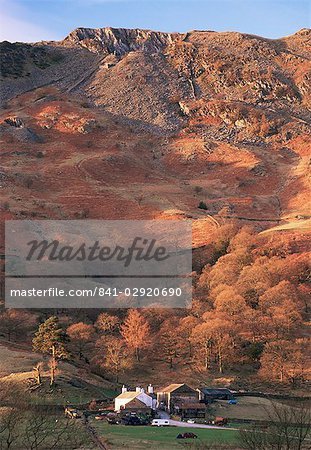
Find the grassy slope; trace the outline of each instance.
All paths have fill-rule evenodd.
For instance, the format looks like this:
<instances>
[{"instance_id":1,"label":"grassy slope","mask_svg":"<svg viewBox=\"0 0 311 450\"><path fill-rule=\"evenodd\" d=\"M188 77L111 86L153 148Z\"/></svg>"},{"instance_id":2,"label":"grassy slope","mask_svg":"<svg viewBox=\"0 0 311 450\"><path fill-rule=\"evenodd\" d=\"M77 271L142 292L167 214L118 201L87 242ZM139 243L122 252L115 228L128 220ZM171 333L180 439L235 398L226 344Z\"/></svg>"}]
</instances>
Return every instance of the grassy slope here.
<instances>
[{"instance_id":1,"label":"grassy slope","mask_svg":"<svg viewBox=\"0 0 311 450\"><path fill-rule=\"evenodd\" d=\"M145 449L155 449L168 450L177 448L181 448L181 443L190 442L222 443L235 444L238 431L224 430L202 429L194 429L175 427L164 427L138 426L140 427L117 425L110 425L102 422L95 424L96 429L100 436L103 437L113 450L128 448L132 450ZM185 440L177 440L176 437L179 433L185 432L193 432L199 437L195 441L191 439Z\"/></svg>"},{"instance_id":2,"label":"grassy slope","mask_svg":"<svg viewBox=\"0 0 311 450\"><path fill-rule=\"evenodd\" d=\"M33 402L37 404L57 404L61 405L68 404L81 404L86 403L94 398L97 399L114 398L115 394L109 383L103 380L98 377L86 374L71 364L66 362L59 362L59 375L57 376L55 389L51 391L49 386L47 369L44 373L42 387L32 393ZM5 381L23 383L27 386L29 380L33 377L32 372L32 368L37 362L42 360L42 356L17 347L17 345L5 344L7 345L0 345L0 380Z\"/></svg>"}]
</instances>

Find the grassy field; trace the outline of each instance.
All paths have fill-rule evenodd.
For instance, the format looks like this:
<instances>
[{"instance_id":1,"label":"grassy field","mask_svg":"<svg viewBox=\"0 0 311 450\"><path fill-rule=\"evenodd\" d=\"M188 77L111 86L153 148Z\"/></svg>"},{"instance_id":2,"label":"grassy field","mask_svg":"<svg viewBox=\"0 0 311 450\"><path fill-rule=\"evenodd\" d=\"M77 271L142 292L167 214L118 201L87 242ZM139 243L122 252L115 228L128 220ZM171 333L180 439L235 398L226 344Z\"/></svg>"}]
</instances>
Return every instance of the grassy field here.
<instances>
[{"instance_id":1,"label":"grassy field","mask_svg":"<svg viewBox=\"0 0 311 450\"><path fill-rule=\"evenodd\" d=\"M273 407L280 407L287 408L290 406L290 402L282 401L274 399L272 403L271 399L259 397L246 396L242 397L238 397L238 403L235 405L230 405L227 401L223 401L219 400L211 405L212 414L216 416L220 416L228 418L230 423L230 419L245 419L260 420L264 421L269 420L269 416L273 411Z\"/></svg>"},{"instance_id":2,"label":"grassy field","mask_svg":"<svg viewBox=\"0 0 311 450\"><path fill-rule=\"evenodd\" d=\"M134 450L145 450L146 448L154 450L159 449L163 450L180 449L186 442L194 444L203 442L208 444L217 443L230 444L234 445L236 443L238 432L229 430L198 429L194 429L178 427L166 427L138 426L110 425L102 422L100 423L93 423L93 424L101 438L104 439L113 450L129 449ZM185 432L194 432L199 438L194 440L193 439L181 440L176 439L177 434Z\"/></svg>"}]
</instances>

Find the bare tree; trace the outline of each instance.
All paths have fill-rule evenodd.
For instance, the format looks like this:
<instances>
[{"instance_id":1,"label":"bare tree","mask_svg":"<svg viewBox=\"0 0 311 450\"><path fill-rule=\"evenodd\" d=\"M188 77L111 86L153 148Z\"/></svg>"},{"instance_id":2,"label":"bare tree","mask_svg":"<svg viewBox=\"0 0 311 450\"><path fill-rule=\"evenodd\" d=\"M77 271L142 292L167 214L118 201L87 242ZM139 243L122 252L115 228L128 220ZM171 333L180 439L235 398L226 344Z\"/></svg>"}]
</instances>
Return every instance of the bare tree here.
<instances>
[{"instance_id":1,"label":"bare tree","mask_svg":"<svg viewBox=\"0 0 311 450\"><path fill-rule=\"evenodd\" d=\"M52 414L46 409L27 411L20 408L9 408L1 414L0 421L0 450L56 450L60 449L65 450L70 450L77 449L86 444L88 439L84 429L79 430L82 425L76 422Z\"/></svg>"},{"instance_id":2,"label":"bare tree","mask_svg":"<svg viewBox=\"0 0 311 450\"><path fill-rule=\"evenodd\" d=\"M19 424L21 420L22 416L21 412L17 409L12 408L8 408L1 413L0 420L0 450L4 449L8 450L15 447L15 443L19 441L20 437L20 429Z\"/></svg>"},{"instance_id":3,"label":"bare tree","mask_svg":"<svg viewBox=\"0 0 311 450\"><path fill-rule=\"evenodd\" d=\"M66 449L70 449L79 448L81 444L79 441L77 430L78 424L73 422L68 419L60 418L56 416L52 416L47 413L49 412L44 410L40 412L29 416L25 422L24 431L21 437L21 441L25 450L43 450Z\"/></svg>"},{"instance_id":4,"label":"bare tree","mask_svg":"<svg viewBox=\"0 0 311 450\"><path fill-rule=\"evenodd\" d=\"M282 405L271 402L271 409L266 409L268 426L265 430L257 427L241 430L239 438L241 447L250 450L296 450L311 449L311 442L309 438L311 430L311 411L309 407L305 405L298 405L294 406Z\"/></svg>"}]
</instances>

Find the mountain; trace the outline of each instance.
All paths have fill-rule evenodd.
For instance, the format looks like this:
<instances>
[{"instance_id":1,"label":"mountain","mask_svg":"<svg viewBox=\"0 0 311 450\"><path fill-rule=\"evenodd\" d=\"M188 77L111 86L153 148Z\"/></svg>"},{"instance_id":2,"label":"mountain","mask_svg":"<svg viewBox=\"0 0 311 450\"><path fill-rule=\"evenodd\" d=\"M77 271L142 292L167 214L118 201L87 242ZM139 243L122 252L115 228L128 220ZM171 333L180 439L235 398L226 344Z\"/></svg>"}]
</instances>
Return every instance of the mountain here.
<instances>
[{"instance_id":1,"label":"mountain","mask_svg":"<svg viewBox=\"0 0 311 450\"><path fill-rule=\"evenodd\" d=\"M231 217L244 223L252 222L262 230L275 226L306 228L310 216L307 178L308 150L310 143L310 82L311 30L303 29L291 36L273 40L252 35L232 32L193 31L186 33L164 33L147 30L104 28L99 29L77 28L61 41L29 44L4 42L0 43L1 59L1 99L2 162L1 177L6 205L2 212L7 217L68 218L72 217L123 218L191 217L197 222L199 242L206 239L206 230Z\"/></svg>"},{"instance_id":2,"label":"mountain","mask_svg":"<svg viewBox=\"0 0 311 450\"><path fill-rule=\"evenodd\" d=\"M3 203L0 208L0 256L4 263L4 222L9 219L191 219L193 226L193 299L191 309L142 309L143 319L150 323L150 349L144 349L142 360L116 373L126 385L150 383L164 386L174 381L191 385L229 386L235 389L305 395L311 372L308 342L310 311L310 281L308 245L310 238L310 187L308 178L310 140L310 41L311 31L305 29L285 38L273 40L241 33L193 31L184 34L107 28L97 29L78 28L60 42L43 42L31 44L2 42L0 46L1 83L0 140L1 153L0 182ZM105 376L116 376L114 361L107 363L106 354L113 337L128 361L123 339L114 326L103 336L98 333L86 339L82 357L76 351L77 365ZM98 310L59 312L63 325L97 324ZM0 299L0 332L8 334L16 326L24 339L22 321L15 310L4 310ZM56 381L67 401L71 403L71 393L66 373ZM112 310L112 324L125 324L125 311ZM94 396L94 375L89 381L89 394ZM0 273L0 292L4 292L3 269ZM81 376L78 383L85 389L86 381ZM40 311L40 321L50 311Z\"/></svg>"},{"instance_id":3,"label":"mountain","mask_svg":"<svg viewBox=\"0 0 311 450\"><path fill-rule=\"evenodd\" d=\"M161 51L168 45L177 40L181 40L181 35L177 33L171 33L157 32L148 30L136 29L119 29L109 27L100 29L82 28L77 28L64 39L63 44L70 47L74 45L86 48L91 51L122 56L132 51L144 51L153 53Z\"/></svg>"}]
</instances>

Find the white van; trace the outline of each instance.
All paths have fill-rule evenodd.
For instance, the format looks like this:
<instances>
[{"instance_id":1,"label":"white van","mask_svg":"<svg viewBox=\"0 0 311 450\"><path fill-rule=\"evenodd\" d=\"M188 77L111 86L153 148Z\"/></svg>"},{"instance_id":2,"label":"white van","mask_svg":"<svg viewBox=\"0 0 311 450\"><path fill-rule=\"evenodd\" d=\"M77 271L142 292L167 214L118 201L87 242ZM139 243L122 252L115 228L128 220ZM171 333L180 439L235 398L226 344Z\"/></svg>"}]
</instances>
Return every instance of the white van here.
<instances>
[{"instance_id":1,"label":"white van","mask_svg":"<svg viewBox=\"0 0 311 450\"><path fill-rule=\"evenodd\" d=\"M151 425L154 426L169 426L170 424L168 419L153 419Z\"/></svg>"}]
</instances>

